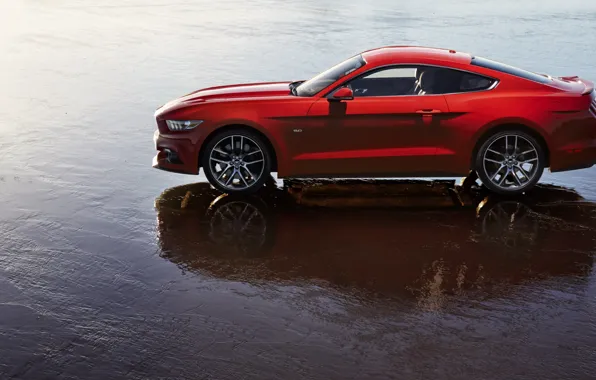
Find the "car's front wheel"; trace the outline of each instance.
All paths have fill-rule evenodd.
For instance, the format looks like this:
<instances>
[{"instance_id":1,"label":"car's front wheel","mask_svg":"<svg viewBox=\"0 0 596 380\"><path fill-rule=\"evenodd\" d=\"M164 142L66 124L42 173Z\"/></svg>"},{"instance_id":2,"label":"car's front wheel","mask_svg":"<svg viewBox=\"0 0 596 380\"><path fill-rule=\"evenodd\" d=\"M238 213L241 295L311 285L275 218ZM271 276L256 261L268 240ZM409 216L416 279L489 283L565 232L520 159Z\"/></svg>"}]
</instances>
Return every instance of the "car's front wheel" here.
<instances>
[{"instance_id":1,"label":"car's front wheel","mask_svg":"<svg viewBox=\"0 0 596 380\"><path fill-rule=\"evenodd\" d=\"M478 150L475 159L475 164L477 173L484 186L495 193L510 195L520 194L532 188L539 181L545 166L545 156L543 147L534 137L522 131L516 130L509 130L496 133L485 140Z\"/></svg>"},{"instance_id":2,"label":"car's front wheel","mask_svg":"<svg viewBox=\"0 0 596 380\"><path fill-rule=\"evenodd\" d=\"M202 154L201 165L209 182L220 191L232 194L253 193L263 186L270 173L271 163L270 154L264 141L259 135L247 130L238 129L223 131L218 134L207 143Z\"/></svg>"}]
</instances>

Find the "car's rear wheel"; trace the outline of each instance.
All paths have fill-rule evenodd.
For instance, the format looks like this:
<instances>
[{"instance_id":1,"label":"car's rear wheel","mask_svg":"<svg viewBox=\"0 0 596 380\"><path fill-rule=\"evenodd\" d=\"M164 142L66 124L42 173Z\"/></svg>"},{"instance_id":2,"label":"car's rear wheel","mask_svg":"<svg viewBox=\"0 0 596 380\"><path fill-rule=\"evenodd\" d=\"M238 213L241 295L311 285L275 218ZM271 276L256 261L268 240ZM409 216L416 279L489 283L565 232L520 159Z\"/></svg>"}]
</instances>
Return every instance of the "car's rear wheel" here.
<instances>
[{"instance_id":1,"label":"car's rear wheel","mask_svg":"<svg viewBox=\"0 0 596 380\"><path fill-rule=\"evenodd\" d=\"M220 191L231 194L246 194L255 192L263 186L270 174L271 163L270 154L265 143L261 137L253 132L241 129L222 131L213 138L205 146L201 164L210 183Z\"/></svg>"},{"instance_id":2,"label":"car's rear wheel","mask_svg":"<svg viewBox=\"0 0 596 380\"><path fill-rule=\"evenodd\" d=\"M485 187L492 191L500 194L513 195L522 193L532 188L539 180L543 172L545 164L544 148L534 137L522 131L516 130L507 130L495 134L486 139L477 151L475 162L475 167L479 177Z\"/></svg>"}]
</instances>

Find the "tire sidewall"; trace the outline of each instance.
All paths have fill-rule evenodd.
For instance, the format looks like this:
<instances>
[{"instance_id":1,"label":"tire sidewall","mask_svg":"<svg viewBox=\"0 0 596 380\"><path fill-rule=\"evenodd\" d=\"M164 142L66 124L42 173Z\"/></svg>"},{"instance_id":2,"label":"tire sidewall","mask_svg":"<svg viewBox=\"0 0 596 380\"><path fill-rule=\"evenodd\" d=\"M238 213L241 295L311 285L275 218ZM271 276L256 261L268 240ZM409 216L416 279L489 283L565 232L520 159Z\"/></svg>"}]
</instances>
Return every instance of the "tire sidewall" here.
<instances>
[{"instance_id":1,"label":"tire sidewall","mask_svg":"<svg viewBox=\"0 0 596 380\"><path fill-rule=\"evenodd\" d=\"M517 130L506 130L495 133L486 139L485 140L477 151L475 159L475 168L480 179L485 187L491 191L503 195L517 195L529 190L539 181L543 173L545 165L545 158L544 149L541 143L532 136L524 132ZM485 171L483 160L486 149L496 140L504 136L505 135L516 135L522 137L532 143L536 149L538 157L538 166L536 174L526 185L521 188L517 188L509 190L499 187L492 182Z\"/></svg>"},{"instance_id":2,"label":"tire sidewall","mask_svg":"<svg viewBox=\"0 0 596 380\"><path fill-rule=\"evenodd\" d=\"M270 174L271 168L271 154L269 150L261 137L256 134L246 130L240 129L230 129L216 134L213 138L211 138L205 147L201 162L201 166L210 184L221 192L229 194L251 194L259 190L265 183ZM226 188L217 181L209 163L209 158L212 150L221 140L232 135L240 135L251 139L256 143L263 153L264 159L264 166L263 171L259 179L252 185L248 188L235 190Z\"/></svg>"}]
</instances>

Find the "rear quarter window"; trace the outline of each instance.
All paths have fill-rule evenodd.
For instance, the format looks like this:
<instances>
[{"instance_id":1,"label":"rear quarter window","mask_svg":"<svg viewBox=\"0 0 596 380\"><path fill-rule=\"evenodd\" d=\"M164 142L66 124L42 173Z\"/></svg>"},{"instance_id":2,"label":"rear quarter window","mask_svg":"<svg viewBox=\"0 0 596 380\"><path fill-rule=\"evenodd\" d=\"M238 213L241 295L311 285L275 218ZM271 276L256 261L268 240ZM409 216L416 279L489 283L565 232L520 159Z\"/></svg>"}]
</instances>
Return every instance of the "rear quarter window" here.
<instances>
[{"instance_id":1,"label":"rear quarter window","mask_svg":"<svg viewBox=\"0 0 596 380\"><path fill-rule=\"evenodd\" d=\"M475 91L487 89L494 83L494 80L484 77L478 75L470 74L464 74L461 79L460 86L460 91Z\"/></svg>"},{"instance_id":2,"label":"rear quarter window","mask_svg":"<svg viewBox=\"0 0 596 380\"><path fill-rule=\"evenodd\" d=\"M515 67L480 57L472 57L471 64L477 66L505 73L529 80L540 83L545 84L551 83L551 79L546 76L535 73L528 71Z\"/></svg>"},{"instance_id":3,"label":"rear quarter window","mask_svg":"<svg viewBox=\"0 0 596 380\"><path fill-rule=\"evenodd\" d=\"M495 83L494 79L485 77L481 75L452 69L443 68L437 70L437 82L434 89L434 94L448 94L461 93L475 91L487 90Z\"/></svg>"}]
</instances>

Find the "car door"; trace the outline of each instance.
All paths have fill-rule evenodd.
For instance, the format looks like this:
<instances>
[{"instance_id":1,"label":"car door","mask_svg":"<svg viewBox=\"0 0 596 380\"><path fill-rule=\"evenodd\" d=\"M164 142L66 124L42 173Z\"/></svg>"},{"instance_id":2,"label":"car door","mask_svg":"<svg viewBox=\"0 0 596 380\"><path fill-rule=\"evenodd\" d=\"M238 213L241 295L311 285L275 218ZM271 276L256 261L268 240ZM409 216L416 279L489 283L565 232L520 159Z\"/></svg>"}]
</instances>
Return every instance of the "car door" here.
<instances>
[{"instance_id":1,"label":"car door","mask_svg":"<svg viewBox=\"0 0 596 380\"><path fill-rule=\"evenodd\" d=\"M432 173L436 162L435 153L436 147L432 140L433 129L438 128L442 115L448 113L447 103L442 95L422 94L418 80L421 68L400 66L383 68L362 75L342 85L351 88L354 95L353 100L333 100L333 93L316 101L310 109L307 116L308 121L301 130L300 141L295 144L292 160L292 172L299 176L369 176L373 177L394 176L409 176Z\"/></svg>"},{"instance_id":2,"label":"car door","mask_svg":"<svg viewBox=\"0 0 596 380\"><path fill-rule=\"evenodd\" d=\"M443 173L462 174L469 172L472 157L472 153L477 142L475 136L479 128L490 123L494 120L496 105L495 99L499 99L499 95L490 91L498 84L499 80L476 73L448 68L443 68L439 74L437 91L443 93L451 114L441 122L441 127L437 128L433 136L439 157L437 161L437 170ZM504 115L507 111L502 109L497 112Z\"/></svg>"}]
</instances>

